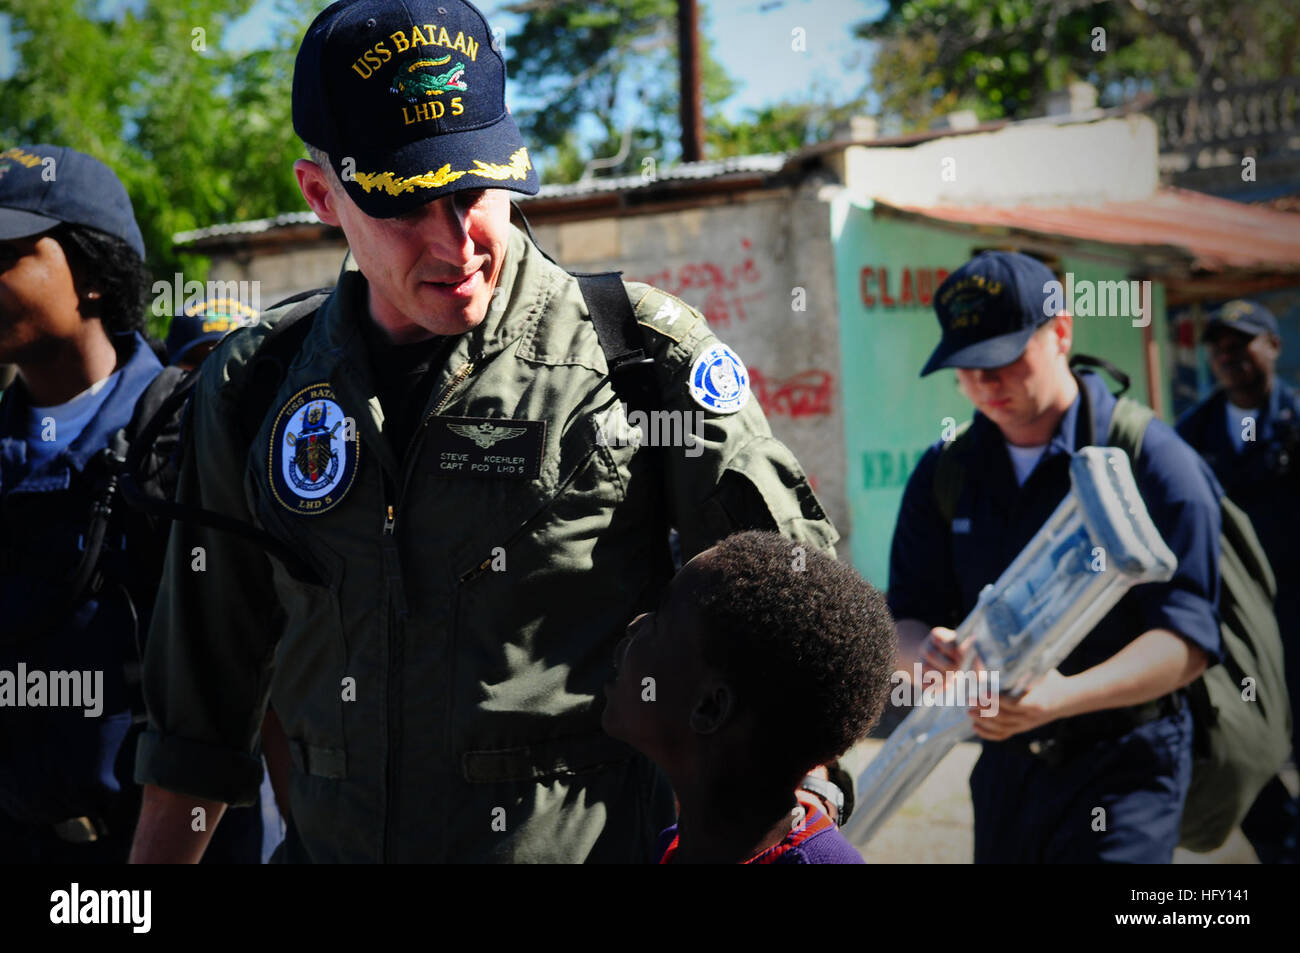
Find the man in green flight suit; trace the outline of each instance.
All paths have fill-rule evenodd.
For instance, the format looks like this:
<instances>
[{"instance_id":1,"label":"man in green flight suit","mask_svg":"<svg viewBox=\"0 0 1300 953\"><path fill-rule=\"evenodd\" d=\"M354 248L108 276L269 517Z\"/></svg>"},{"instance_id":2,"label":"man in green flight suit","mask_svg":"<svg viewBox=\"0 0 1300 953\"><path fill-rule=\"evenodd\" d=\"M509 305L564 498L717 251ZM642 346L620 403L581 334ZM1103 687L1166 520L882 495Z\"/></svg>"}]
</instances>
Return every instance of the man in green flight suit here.
<instances>
[{"instance_id":1,"label":"man in green flight suit","mask_svg":"<svg viewBox=\"0 0 1300 953\"><path fill-rule=\"evenodd\" d=\"M269 698L288 744L290 819L281 859L293 861L644 861L672 815L671 793L649 761L601 733L598 703L616 645L633 616L656 605L672 572L667 535L676 528L683 558L742 528L775 528L799 545L832 551L837 537L791 453L772 437L738 357L714 337L697 311L647 285L626 283L642 347L654 361L656 397L679 446L637 448L628 427L581 289L513 224L507 190L535 194L537 175L504 101L505 66L480 11L459 0L340 0L316 17L299 50L293 89L294 127L314 159L294 165L302 193L322 221L342 227L353 253L253 428L240 428L255 356L286 309L228 337L206 362L191 407L177 500L257 526L294 552L309 572L239 536L180 522L174 527L144 667L151 725L141 740L136 775L147 788L132 859L143 862L197 860L225 805L253 802L262 770L253 753ZM445 70L448 55L465 66L454 87L430 89L411 75ZM810 781L830 801L836 790Z\"/></svg>"}]
</instances>

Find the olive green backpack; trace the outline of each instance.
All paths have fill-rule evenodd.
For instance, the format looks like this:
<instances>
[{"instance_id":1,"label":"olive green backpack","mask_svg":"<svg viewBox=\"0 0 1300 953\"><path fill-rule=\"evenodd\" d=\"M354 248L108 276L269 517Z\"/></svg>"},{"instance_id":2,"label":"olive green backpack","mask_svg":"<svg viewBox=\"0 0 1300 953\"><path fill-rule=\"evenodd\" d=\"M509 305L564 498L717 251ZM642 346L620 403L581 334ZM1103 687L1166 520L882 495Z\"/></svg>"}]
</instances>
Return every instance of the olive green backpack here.
<instances>
[{"instance_id":1,"label":"olive green backpack","mask_svg":"<svg viewBox=\"0 0 1300 953\"><path fill-rule=\"evenodd\" d=\"M1201 853L1219 848L1246 814L1261 790L1285 763L1291 751L1291 711L1284 678L1282 641L1273 606L1277 588L1273 572L1247 515L1228 499L1222 496L1219 617L1224 659L1185 688L1196 726L1193 772L1180 830L1180 846ZM934 497L946 525L951 525L961 493L965 469L962 458L970 437L967 425L942 450L934 478ZM1155 415L1151 409L1121 395L1112 417L1106 444L1124 450L1133 462L1138 458L1146 428Z\"/></svg>"}]
</instances>

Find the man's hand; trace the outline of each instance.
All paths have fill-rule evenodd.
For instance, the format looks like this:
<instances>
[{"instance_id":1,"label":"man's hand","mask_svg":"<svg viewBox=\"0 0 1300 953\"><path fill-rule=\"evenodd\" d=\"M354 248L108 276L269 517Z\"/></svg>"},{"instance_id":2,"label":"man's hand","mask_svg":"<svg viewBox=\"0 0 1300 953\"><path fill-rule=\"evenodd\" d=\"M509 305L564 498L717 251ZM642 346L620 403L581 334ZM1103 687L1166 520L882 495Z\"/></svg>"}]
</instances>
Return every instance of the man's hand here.
<instances>
[{"instance_id":1,"label":"man's hand","mask_svg":"<svg viewBox=\"0 0 1300 953\"><path fill-rule=\"evenodd\" d=\"M962 656L971 643L973 636L960 646L956 642L956 635L953 629L941 627L931 627L922 621L908 618L896 620L895 628L898 645L897 667L907 673L916 661L922 661L922 671L936 670L942 673L957 670Z\"/></svg>"},{"instance_id":2,"label":"man's hand","mask_svg":"<svg viewBox=\"0 0 1300 953\"><path fill-rule=\"evenodd\" d=\"M1052 721L1091 712L1137 705L1156 699L1185 686L1203 673L1208 661L1204 651L1170 630L1154 629L1144 633L1105 661L1068 678L1055 670L1049 672L1018 699L1000 694L996 716L981 717L978 709L971 708L972 727L980 738L999 741L1030 730Z\"/></svg>"},{"instance_id":3,"label":"man's hand","mask_svg":"<svg viewBox=\"0 0 1300 953\"><path fill-rule=\"evenodd\" d=\"M945 674L958 670L964 652L969 645L970 639L960 647L956 641L956 634L954 630L942 627L933 627L921 646L921 659L923 663L923 672L933 669Z\"/></svg>"},{"instance_id":4,"label":"man's hand","mask_svg":"<svg viewBox=\"0 0 1300 953\"><path fill-rule=\"evenodd\" d=\"M991 705L986 708L972 707L968 713L976 736L987 740L1000 741L1034 729L1065 716L1072 696L1070 679L1054 669L1046 674L1018 699L1002 694L996 700L996 707Z\"/></svg>"},{"instance_id":5,"label":"man's hand","mask_svg":"<svg viewBox=\"0 0 1300 953\"><path fill-rule=\"evenodd\" d=\"M144 785L140 818L136 830L129 862L133 864L152 863L198 863L226 807L223 802L206 800L176 793L153 785Z\"/></svg>"}]
</instances>

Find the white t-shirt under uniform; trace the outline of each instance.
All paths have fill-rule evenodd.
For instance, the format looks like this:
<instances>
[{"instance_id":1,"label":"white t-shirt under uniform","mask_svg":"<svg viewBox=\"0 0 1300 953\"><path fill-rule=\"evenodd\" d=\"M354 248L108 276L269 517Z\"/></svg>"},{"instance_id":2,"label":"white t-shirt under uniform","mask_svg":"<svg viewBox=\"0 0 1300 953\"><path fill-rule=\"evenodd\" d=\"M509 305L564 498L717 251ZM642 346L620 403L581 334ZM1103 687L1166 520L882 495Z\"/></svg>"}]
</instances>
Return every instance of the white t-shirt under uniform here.
<instances>
[{"instance_id":1,"label":"white t-shirt under uniform","mask_svg":"<svg viewBox=\"0 0 1300 953\"><path fill-rule=\"evenodd\" d=\"M1247 419L1252 421L1252 430L1258 426L1259 408L1241 408L1225 400L1228 431L1236 453L1240 454L1244 448L1243 430Z\"/></svg>"},{"instance_id":2,"label":"white t-shirt under uniform","mask_svg":"<svg viewBox=\"0 0 1300 953\"><path fill-rule=\"evenodd\" d=\"M117 371L59 406L29 406L26 441L29 470L34 470L71 445L81 434L97 413L120 377L121 371Z\"/></svg>"},{"instance_id":3,"label":"white t-shirt under uniform","mask_svg":"<svg viewBox=\"0 0 1300 953\"><path fill-rule=\"evenodd\" d=\"M1006 443L1007 450L1011 460L1017 481L1018 486L1022 486L1039 462L1048 444L1024 447L1016 446Z\"/></svg>"}]
</instances>

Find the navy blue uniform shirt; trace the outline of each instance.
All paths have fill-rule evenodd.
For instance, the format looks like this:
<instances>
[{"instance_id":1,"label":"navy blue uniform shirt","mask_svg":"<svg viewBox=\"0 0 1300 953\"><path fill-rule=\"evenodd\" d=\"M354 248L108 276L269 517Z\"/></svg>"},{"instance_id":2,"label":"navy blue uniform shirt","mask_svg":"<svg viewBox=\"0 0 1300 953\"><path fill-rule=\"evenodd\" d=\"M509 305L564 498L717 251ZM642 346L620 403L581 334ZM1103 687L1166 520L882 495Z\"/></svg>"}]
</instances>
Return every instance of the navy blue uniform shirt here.
<instances>
[{"instance_id":1,"label":"navy blue uniform shirt","mask_svg":"<svg viewBox=\"0 0 1300 953\"><path fill-rule=\"evenodd\" d=\"M1070 488L1068 466L1071 454L1080 447L1080 400L1076 396L1030 477L1019 487L1000 429L977 411L971 425L971 451L965 461L965 480L951 526L945 525L932 489L942 442L935 443L920 460L906 487L892 544L888 604L896 619L916 618L930 626L955 627L975 605L981 588L995 581L1050 516ZM1220 658L1221 646L1216 611L1219 578L1218 559L1221 522L1218 487L1206 464L1167 425L1155 419L1147 429L1133 473L1154 524L1179 561L1175 576L1167 583L1141 585L1132 589L1058 667L1063 676L1076 674L1106 660L1144 632L1158 628L1172 630L1207 653L1211 663ZM1099 376L1085 372L1078 376L1090 396L1096 443L1104 443L1116 401Z\"/></svg>"},{"instance_id":2,"label":"navy blue uniform shirt","mask_svg":"<svg viewBox=\"0 0 1300 953\"><path fill-rule=\"evenodd\" d=\"M1204 457L1229 497L1247 513L1271 564L1278 584L1277 613L1284 636L1300 637L1300 394L1278 379L1270 393L1268 402L1256 421L1254 441L1245 441L1239 454L1234 447L1226 412L1226 395L1220 389L1184 415L1176 425L1181 437Z\"/></svg>"},{"instance_id":3,"label":"navy blue uniform shirt","mask_svg":"<svg viewBox=\"0 0 1300 953\"><path fill-rule=\"evenodd\" d=\"M1229 430L1226 394L1220 389L1184 415L1176 424L1179 435L1205 458L1229 497L1247 514L1272 567L1277 585L1275 610L1284 646L1285 675L1294 711L1300 702L1300 505L1300 394L1278 379L1256 421L1254 441L1244 441L1240 453L1236 449ZM1231 427L1241 428L1241 421L1233 421Z\"/></svg>"},{"instance_id":4,"label":"navy blue uniform shirt","mask_svg":"<svg viewBox=\"0 0 1300 953\"><path fill-rule=\"evenodd\" d=\"M103 673L103 709L98 717L85 717L82 708L0 708L0 812L22 823L47 824L74 816L111 816L124 785L131 785L131 756L118 764L120 748L132 726L131 694L122 667L138 661L137 642L145 633L159 574L161 545L118 499L99 565L108 580L99 594L72 610L53 633L20 650L9 637L51 605L69 600L67 580L80 561L94 495L93 458L108 442L112 433L128 424L137 400L162 367L142 337L136 334L116 338L120 375L97 412L71 445L33 469L27 461L28 400L19 380L0 399L0 621L0 669L14 672L19 661L30 671L99 671Z\"/></svg>"}]
</instances>

